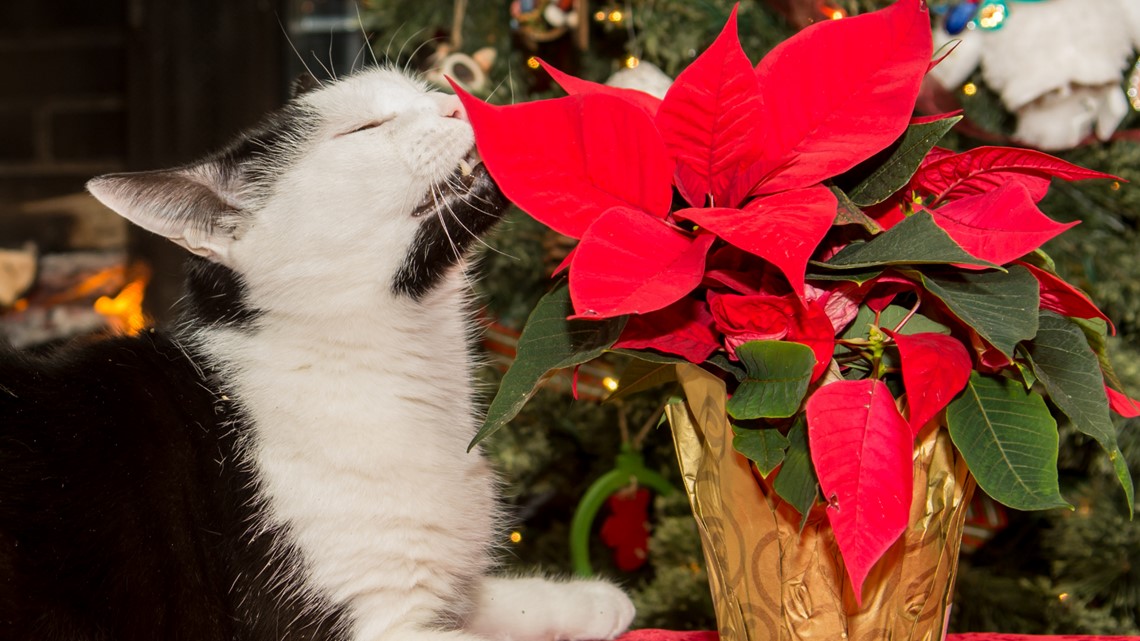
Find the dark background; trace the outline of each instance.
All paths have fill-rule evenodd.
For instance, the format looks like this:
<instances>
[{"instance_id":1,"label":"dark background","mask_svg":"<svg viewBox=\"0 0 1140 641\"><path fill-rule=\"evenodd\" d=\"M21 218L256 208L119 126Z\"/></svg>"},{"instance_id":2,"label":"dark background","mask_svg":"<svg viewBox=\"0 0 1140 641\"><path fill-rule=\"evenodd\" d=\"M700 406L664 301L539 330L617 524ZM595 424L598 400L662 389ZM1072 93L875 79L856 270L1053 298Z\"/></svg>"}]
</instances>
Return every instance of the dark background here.
<instances>
[{"instance_id":1,"label":"dark background","mask_svg":"<svg viewBox=\"0 0 1140 641\"><path fill-rule=\"evenodd\" d=\"M106 172L163 168L188 162L218 147L286 99L290 82L302 69L301 56L317 75L325 75L318 60L345 69L363 42L353 0L58 0L50 2L14 0L0 3L0 51L6 74L0 88L0 246L17 246L30 239L50 252L69 216L19 213L21 203L82 192L87 179ZM132 229L128 246L132 259L145 259L156 272L146 294L148 312L162 322L176 297L181 277L181 253L166 240Z\"/></svg>"}]
</instances>

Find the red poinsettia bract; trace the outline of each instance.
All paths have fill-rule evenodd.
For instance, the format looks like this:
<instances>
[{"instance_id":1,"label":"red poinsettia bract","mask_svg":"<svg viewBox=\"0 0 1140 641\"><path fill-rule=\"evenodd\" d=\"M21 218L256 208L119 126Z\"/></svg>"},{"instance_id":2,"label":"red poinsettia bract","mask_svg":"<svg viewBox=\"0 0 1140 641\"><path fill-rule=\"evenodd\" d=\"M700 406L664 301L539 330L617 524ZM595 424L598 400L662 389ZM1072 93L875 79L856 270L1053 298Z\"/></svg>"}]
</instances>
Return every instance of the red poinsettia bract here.
<instances>
[{"instance_id":1,"label":"red poinsettia bract","mask_svg":"<svg viewBox=\"0 0 1140 641\"><path fill-rule=\"evenodd\" d=\"M688 295L701 281L712 235L765 259L781 271L794 293L803 297L806 264L835 219L836 198L819 183L851 168L885 148L905 130L932 50L928 17L921 0L903 0L889 9L834 23L819 23L775 48L754 69L737 40L735 9L718 39L680 75L660 104L637 92L606 87L554 72L555 77L572 96L503 107L491 106L456 88L472 122L482 158L507 197L535 218L562 233L581 240L569 266L571 298L578 316L597 319L658 311ZM692 207L670 213L674 187ZM837 58L856 66L836 75ZM841 54L855 49L866 52L855 60Z\"/></svg>"}]
</instances>

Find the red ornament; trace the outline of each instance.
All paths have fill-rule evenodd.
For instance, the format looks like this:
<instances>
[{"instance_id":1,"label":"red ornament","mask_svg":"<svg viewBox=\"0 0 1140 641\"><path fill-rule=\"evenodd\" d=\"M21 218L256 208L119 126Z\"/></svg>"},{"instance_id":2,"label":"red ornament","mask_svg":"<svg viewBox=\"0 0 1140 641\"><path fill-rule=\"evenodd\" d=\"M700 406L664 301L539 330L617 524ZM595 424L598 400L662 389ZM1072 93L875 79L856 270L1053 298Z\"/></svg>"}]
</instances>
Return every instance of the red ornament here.
<instances>
[{"instance_id":1,"label":"red ornament","mask_svg":"<svg viewBox=\"0 0 1140 641\"><path fill-rule=\"evenodd\" d=\"M650 493L645 487L639 487L631 491L620 492L610 497L608 503L611 513L604 521L600 533L602 541L613 550L616 564L619 569L626 572L634 571L642 566L647 560L650 528L648 522L648 508Z\"/></svg>"}]
</instances>

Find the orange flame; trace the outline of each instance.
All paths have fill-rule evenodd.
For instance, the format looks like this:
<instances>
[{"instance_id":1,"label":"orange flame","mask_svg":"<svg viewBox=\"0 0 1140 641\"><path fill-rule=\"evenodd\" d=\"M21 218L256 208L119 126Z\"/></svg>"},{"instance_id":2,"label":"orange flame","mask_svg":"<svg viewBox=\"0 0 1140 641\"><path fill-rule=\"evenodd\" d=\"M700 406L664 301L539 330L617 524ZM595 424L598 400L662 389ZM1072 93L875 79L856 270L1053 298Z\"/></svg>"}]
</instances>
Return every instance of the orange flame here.
<instances>
[{"instance_id":1,"label":"orange flame","mask_svg":"<svg viewBox=\"0 0 1140 641\"><path fill-rule=\"evenodd\" d=\"M151 270L145 263L139 263L131 267L128 273L132 278L115 297L101 296L94 303L94 310L107 319L112 331L119 334L136 335L148 327L152 322L143 311L142 305L145 289L151 277Z\"/></svg>"}]
</instances>

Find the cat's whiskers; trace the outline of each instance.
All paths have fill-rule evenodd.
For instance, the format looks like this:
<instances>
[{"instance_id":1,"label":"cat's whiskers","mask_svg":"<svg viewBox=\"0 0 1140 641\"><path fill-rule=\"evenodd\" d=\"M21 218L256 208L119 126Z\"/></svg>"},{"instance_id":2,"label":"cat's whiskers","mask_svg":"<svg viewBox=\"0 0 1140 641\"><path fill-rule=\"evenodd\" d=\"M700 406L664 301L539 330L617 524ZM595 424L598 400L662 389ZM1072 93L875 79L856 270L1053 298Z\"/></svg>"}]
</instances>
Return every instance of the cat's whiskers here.
<instances>
[{"instance_id":1,"label":"cat's whiskers","mask_svg":"<svg viewBox=\"0 0 1140 641\"><path fill-rule=\"evenodd\" d=\"M403 56L405 48L410 42L427 29L427 26L411 34L408 38L406 38L399 51L394 61L395 65L399 65L399 61ZM408 63L410 63L411 58L410 56L401 71L406 75L408 71ZM415 50L418 51L418 46Z\"/></svg>"},{"instance_id":2,"label":"cat's whiskers","mask_svg":"<svg viewBox=\"0 0 1140 641\"><path fill-rule=\"evenodd\" d=\"M335 82L337 80L335 72L323 63L314 51L310 50L309 52L317 63L325 72L325 74ZM331 37L330 40L330 64L332 64L331 53Z\"/></svg>"},{"instance_id":3,"label":"cat's whiskers","mask_svg":"<svg viewBox=\"0 0 1140 641\"><path fill-rule=\"evenodd\" d=\"M353 3L357 16L357 21L360 29L364 44L358 56L367 48L372 58L373 66L378 68L380 66L374 50L371 46L371 35L366 31L360 7L360 3Z\"/></svg>"},{"instance_id":4,"label":"cat's whiskers","mask_svg":"<svg viewBox=\"0 0 1140 641\"><path fill-rule=\"evenodd\" d=\"M480 234L475 233L462 221L461 217L456 214L448 201L444 200L444 203L447 208L448 212L455 221L460 226L473 238L475 242L483 246L488 250L499 254L505 257L517 260L517 257L505 253L487 243ZM453 176L449 176L446 181L447 185L453 192L459 194L463 192L457 188L453 181L455 180ZM472 205L473 209L481 214L491 216L495 214ZM473 198L490 205L490 202L484 198L468 193L467 198Z\"/></svg>"},{"instance_id":5,"label":"cat's whiskers","mask_svg":"<svg viewBox=\"0 0 1140 641\"><path fill-rule=\"evenodd\" d=\"M433 198L437 204L435 208L435 212L444 234L447 238L453 253L457 261L462 260L462 252L457 245L451 235L446 221L443 217L443 208L438 206L439 203L444 204L447 208L453 219L462 226L462 222L455 216L442 192L441 188L437 185L433 184L431 188Z\"/></svg>"},{"instance_id":6,"label":"cat's whiskers","mask_svg":"<svg viewBox=\"0 0 1140 641\"><path fill-rule=\"evenodd\" d=\"M281 29L289 46L296 56L298 60L306 71L316 82L318 86L322 87L325 85L316 74L314 74L293 42L288 31L279 18L278 21Z\"/></svg>"},{"instance_id":7,"label":"cat's whiskers","mask_svg":"<svg viewBox=\"0 0 1140 641\"><path fill-rule=\"evenodd\" d=\"M416 47L405 61L403 72L408 75L411 75L410 66L415 57L424 46L444 40L442 37L435 37L426 40Z\"/></svg>"}]
</instances>

